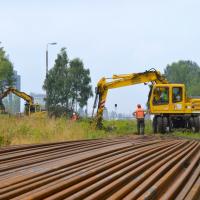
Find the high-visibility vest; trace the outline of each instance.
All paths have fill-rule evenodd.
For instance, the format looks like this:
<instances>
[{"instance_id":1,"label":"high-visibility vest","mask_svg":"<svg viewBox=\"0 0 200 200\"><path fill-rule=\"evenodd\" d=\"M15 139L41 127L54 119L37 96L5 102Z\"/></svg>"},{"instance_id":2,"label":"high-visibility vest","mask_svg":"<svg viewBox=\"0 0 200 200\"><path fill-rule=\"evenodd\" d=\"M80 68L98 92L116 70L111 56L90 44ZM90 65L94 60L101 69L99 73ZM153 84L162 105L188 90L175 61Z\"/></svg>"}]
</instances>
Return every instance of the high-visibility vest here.
<instances>
[{"instance_id":1,"label":"high-visibility vest","mask_svg":"<svg viewBox=\"0 0 200 200\"><path fill-rule=\"evenodd\" d=\"M144 110L142 108L138 108L135 112L136 119L139 119L144 118Z\"/></svg>"},{"instance_id":2,"label":"high-visibility vest","mask_svg":"<svg viewBox=\"0 0 200 200\"><path fill-rule=\"evenodd\" d=\"M71 119L72 121L76 121L78 119L77 115L72 115Z\"/></svg>"}]
</instances>

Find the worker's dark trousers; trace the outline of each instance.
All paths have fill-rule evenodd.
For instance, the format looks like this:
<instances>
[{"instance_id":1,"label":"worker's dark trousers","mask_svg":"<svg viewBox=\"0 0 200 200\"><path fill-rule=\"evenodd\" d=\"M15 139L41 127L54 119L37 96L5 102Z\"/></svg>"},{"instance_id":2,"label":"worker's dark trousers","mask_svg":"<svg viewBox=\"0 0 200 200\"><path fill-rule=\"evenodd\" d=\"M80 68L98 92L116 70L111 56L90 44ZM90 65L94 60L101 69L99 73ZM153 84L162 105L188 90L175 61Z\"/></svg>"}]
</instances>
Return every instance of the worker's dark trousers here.
<instances>
[{"instance_id":1,"label":"worker's dark trousers","mask_svg":"<svg viewBox=\"0 0 200 200\"><path fill-rule=\"evenodd\" d=\"M140 134L144 135L144 129L145 127L144 118L139 119L141 118L137 119L137 128L138 134Z\"/></svg>"}]
</instances>

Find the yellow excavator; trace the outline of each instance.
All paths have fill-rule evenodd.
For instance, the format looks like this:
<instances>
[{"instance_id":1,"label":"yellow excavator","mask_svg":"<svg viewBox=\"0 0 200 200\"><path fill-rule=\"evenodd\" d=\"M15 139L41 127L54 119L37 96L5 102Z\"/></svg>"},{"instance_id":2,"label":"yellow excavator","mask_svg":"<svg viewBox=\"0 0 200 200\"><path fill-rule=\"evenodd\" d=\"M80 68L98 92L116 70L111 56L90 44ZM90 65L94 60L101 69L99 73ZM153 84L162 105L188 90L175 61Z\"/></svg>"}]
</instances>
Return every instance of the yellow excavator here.
<instances>
[{"instance_id":1,"label":"yellow excavator","mask_svg":"<svg viewBox=\"0 0 200 200\"><path fill-rule=\"evenodd\" d=\"M3 97L4 98L11 93L12 93L25 100L26 101L25 106L25 114L27 115L31 115L29 114L41 111L41 108L39 104L35 104L34 102L34 98L33 97L29 95L24 92L22 92L13 87L11 87L7 88L1 95L0 93L0 100L1 108L2 112L5 112L5 108L2 102Z\"/></svg>"},{"instance_id":2,"label":"yellow excavator","mask_svg":"<svg viewBox=\"0 0 200 200\"><path fill-rule=\"evenodd\" d=\"M169 83L165 77L158 71L153 68L149 70L141 73L137 73L117 75L113 75L112 78L104 78L100 79L97 85L96 90L96 94L93 109L92 116L94 115L94 111L97 106L97 112L95 118L96 128L102 128L103 113L106 101L108 90L121 87L144 83L145 84L150 83L150 88L147 105L148 105L148 113L154 115L152 125L154 133L163 133L170 132L174 129L181 128L188 129L192 129L193 132L200 132L200 99L196 98L191 98L186 96L186 89L184 84L179 84Z\"/></svg>"}]
</instances>

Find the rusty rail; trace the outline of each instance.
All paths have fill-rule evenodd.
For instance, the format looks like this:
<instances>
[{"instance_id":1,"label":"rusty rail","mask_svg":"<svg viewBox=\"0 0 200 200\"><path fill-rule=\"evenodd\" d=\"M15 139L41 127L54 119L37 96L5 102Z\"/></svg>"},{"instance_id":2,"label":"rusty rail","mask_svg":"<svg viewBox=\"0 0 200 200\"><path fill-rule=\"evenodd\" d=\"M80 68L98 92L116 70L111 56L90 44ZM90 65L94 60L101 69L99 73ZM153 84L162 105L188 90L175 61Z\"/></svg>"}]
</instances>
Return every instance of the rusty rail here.
<instances>
[{"instance_id":1,"label":"rusty rail","mask_svg":"<svg viewBox=\"0 0 200 200\"><path fill-rule=\"evenodd\" d=\"M117 199L153 199L168 199L187 200L200 199L200 142L194 140L152 137L133 136L131 137L123 137L112 139L105 139L87 140L34 145L25 145L0 148L0 199L17 199L21 200L30 199L94 199L110 199L108 200Z\"/></svg>"}]
</instances>

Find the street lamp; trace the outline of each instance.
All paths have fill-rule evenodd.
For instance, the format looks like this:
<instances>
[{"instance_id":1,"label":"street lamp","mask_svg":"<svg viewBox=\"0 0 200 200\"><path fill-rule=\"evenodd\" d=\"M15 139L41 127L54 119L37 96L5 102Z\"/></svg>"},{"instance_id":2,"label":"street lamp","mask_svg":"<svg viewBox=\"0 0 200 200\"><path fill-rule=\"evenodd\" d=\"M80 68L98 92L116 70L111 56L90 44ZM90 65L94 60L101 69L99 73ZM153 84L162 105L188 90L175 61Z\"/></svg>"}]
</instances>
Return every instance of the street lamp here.
<instances>
[{"instance_id":1,"label":"street lamp","mask_svg":"<svg viewBox=\"0 0 200 200\"><path fill-rule=\"evenodd\" d=\"M56 45L58 43L54 42L52 43L47 43L46 48L46 76L47 78L48 70L48 45Z\"/></svg>"}]
</instances>

